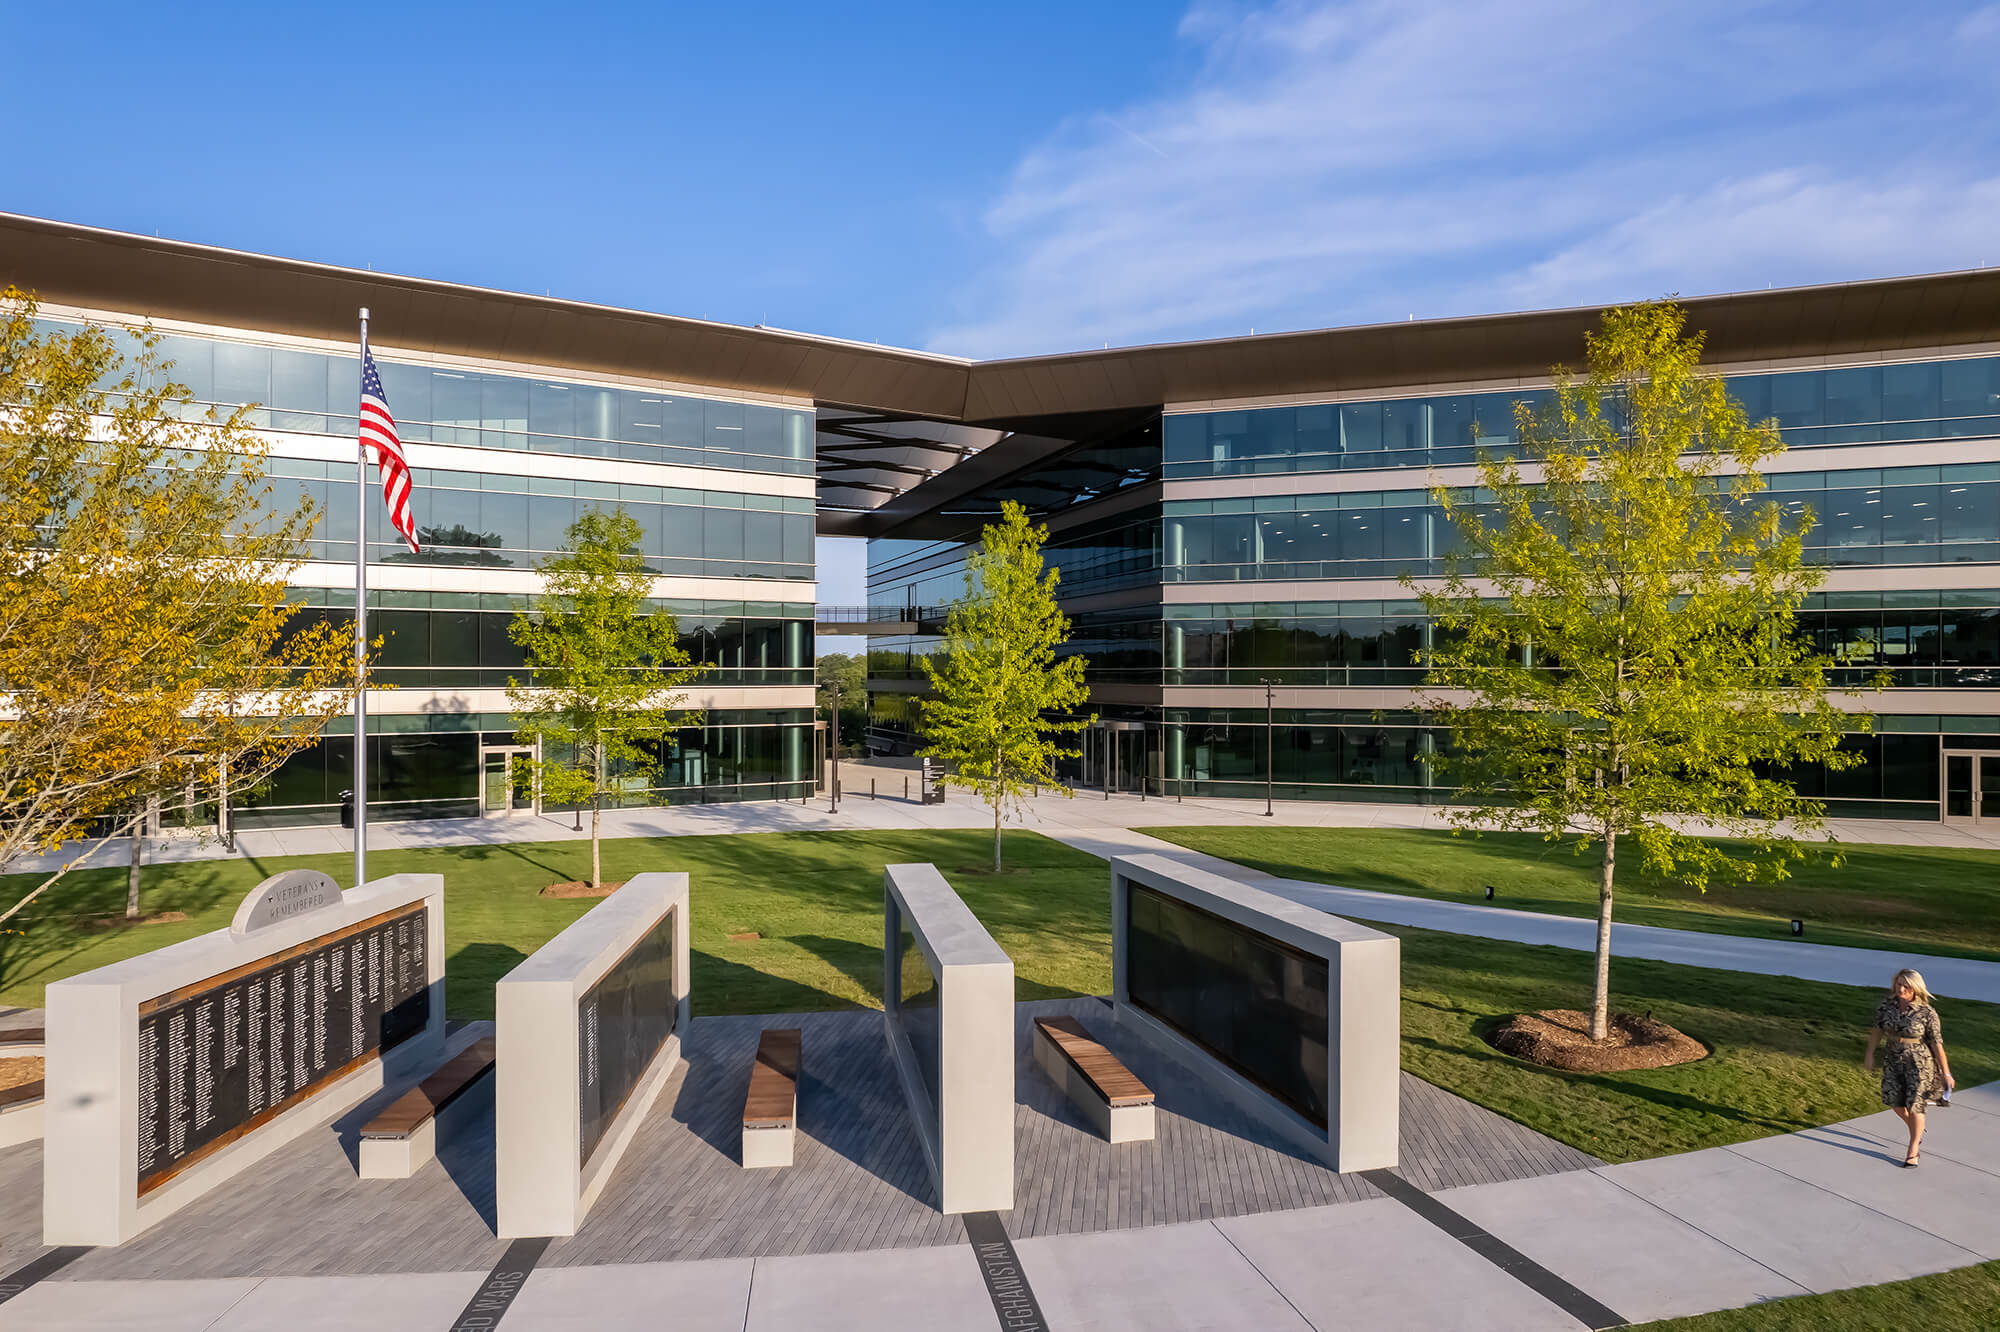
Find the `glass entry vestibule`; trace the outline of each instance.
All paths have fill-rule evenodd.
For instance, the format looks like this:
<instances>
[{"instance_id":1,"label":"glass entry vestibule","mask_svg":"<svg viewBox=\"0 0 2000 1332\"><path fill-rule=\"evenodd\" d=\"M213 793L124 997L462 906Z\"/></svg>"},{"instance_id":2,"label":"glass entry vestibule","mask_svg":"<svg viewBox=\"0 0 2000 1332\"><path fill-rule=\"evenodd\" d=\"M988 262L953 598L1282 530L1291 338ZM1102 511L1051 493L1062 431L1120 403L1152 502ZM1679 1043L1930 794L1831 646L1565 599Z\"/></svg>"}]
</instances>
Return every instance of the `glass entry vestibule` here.
<instances>
[{"instance_id":1,"label":"glass entry vestibule","mask_svg":"<svg viewBox=\"0 0 2000 1332\"><path fill-rule=\"evenodd\" d=\"M481 746L479 759L481 812L485 818L538 813L540 796L538 775L534 764L538 756L535 748L527 746Z\"/></svg>"},{"instance_id":2,"label":"glass entry vestibule","mask_svg":"<svg viewBox=\"0 0 2000 1332\"><path fill-rule=\"evenodd\" d=\"M1946 751L1943 756L1943 814L1946 822L2000 824L2000 751Z\"/></svg>"}]
</instances>

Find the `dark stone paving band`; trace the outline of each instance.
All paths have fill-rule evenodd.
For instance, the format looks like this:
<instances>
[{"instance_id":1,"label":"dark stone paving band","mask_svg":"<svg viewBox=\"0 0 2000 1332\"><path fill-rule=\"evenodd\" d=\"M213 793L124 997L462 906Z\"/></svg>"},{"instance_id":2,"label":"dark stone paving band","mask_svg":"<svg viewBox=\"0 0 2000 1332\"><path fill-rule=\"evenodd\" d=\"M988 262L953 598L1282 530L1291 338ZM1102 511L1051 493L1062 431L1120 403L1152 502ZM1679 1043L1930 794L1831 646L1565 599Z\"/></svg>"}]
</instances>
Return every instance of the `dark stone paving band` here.
<instances>
[{"instance_id":1,"label":"dark stone paving band","mask_svg":"<svg viewBox=\"0 0 2000 1332\"><path fill-rule=\"evenodd\" d=\"M89 1251L89 1246L60 1246L45 1252L0 1280L0 1305L8 1301Z\"/></svg>"},{"instance_id":2,"label":"dark stone paving band","mask_svg":"<svg viewBox=\"0 0 2000 1332\"><path fill-rule=\"evenodd\" d=\"M489 1332L498 1325L551 1241L544 1237L516 1239L510 1242L506 1251L451 1327L451 1332Z\"/></svg>"},{"instance_id":3,"label":"dark stone paving band","mask_svg":"<svg viewBox=\"0 0 2000 1332\"><path fill-rule=\"evenodd\" d=\"M997 1213L990 1212L966 1213L962 1219L983 1279L1003 1332L1048 1332L1048 1327L1009 1237Z\"/></svg>"},{"instance_id":4,"label":"dark stone paving band","mask_svg":"<svg viewBox=\"0 0 2000 1332\"><path fill-rule=\"evenodd\" d=\"M1363 1178L1384 1194L1400 1202L1586 1326L1598 1330L1624 1326L1628 1321L1605 1305L1461 1215L1393 1171L1380 1169L1362 1172Z\"/></svg>"}]
</instances>

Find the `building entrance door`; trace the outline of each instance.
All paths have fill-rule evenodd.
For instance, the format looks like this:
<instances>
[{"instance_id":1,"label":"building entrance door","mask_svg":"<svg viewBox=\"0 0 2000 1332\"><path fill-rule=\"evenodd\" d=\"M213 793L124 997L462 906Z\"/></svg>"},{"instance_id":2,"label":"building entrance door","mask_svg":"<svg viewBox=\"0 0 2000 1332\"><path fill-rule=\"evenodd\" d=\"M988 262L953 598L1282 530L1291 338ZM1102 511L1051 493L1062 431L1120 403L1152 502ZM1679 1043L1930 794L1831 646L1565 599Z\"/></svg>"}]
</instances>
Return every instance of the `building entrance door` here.
<instances>
[{"instance_id":1,"label":"building entrance door","mask_svg":"<svg viewBox=\"0 0 2000 1332\"><path fill-rule=\"evenodd\" d=\"M1960 751L1944 751L1943 816L1947 823L1988 824L2000 825L2000 752Z\"/></svg>"},{"instance_id":2,"label":"building entrance door","mask_svg":"<svg viewBox=\"0 0 2000 1332\"><path fill-rule=\"evenodd\" d=\"M530 747L483 747L480 752L481 788L481 811L483 817L498 817L539 812L539 785L534 768L535 750Z\"/></svg>"}]
</instances>

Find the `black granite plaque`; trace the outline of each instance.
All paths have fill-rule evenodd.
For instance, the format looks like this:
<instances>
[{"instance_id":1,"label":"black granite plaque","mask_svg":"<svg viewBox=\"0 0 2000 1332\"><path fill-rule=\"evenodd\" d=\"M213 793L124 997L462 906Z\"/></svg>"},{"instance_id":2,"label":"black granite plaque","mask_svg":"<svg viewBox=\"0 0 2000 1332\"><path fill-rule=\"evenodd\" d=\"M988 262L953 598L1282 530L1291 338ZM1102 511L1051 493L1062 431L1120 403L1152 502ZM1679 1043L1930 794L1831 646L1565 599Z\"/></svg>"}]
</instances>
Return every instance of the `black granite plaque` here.
<instances>
[{"instance_id":1,"label":"black granite plaque","mask_svg":"<svg viewBox=\"0 0 2000 1332\"><path fill-rule=\"evenodd\" d=\"M331 1080L425 1030L429 1017L426 908L420 905L391 912L139 1005L138 1192L143 1195L195 1160L261 1124Z\"/></svg>"},{"instance_id":2,"label":"black granite plaque","mask_svg":"<svg viewBox=\"0 0 2000 1332\"><path fill-rule=\"evenodd\" d=\"M674 1031L678 1011L675 980L674 914L671 910L584 995L578 1006L578 1064L580 1120L579 1165L586 1163L634 1089Z\"/></svg>"}]
</instances>

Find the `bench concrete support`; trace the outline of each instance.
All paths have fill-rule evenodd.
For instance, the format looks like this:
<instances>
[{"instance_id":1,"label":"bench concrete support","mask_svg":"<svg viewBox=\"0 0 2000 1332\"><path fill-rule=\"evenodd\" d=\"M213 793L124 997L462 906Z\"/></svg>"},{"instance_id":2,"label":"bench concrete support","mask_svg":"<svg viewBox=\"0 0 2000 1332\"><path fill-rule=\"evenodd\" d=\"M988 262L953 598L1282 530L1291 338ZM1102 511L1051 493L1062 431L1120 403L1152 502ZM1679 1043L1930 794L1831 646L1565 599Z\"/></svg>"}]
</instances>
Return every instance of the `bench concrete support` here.
<instances>
[{"instance_id":1,"label":"bench concrete support","mask_svg":"<svg viewBox=\"0 0 2000 1332\"><path fill-rule=\"evenodd\" d=\"M943 1213L1012 1209L1014 1192L1014 966L934 865L888 865L885 875L885 1029ZM900 1001L901 932L906 924L937 988L937 1011L922 1018L937 1023L937 1086L933 1095L912 1037L920 1039Z\"/></svg>"},{"instance_id":2,"label":"bench concrete support","mask_svg":"<svg viewBox=\"0 0 2000 1332\"><path fill-rule=\"evenodd\" d=\"M1157 1135L1154 1104L1112 1106L1064 1054L1040 1027L1031 1024L1033 1031L1033 1055L1038 1066L1082 1110L1101 1134L1112 1144L1152 1140Z\"/></svg>"},{"instance_id":3,"label":"bench concrete support","mask_svg":"<svg viewBox=\"0 0 2000 1332\"><path fill-rule=\"evenodd\" d=\"M501 1238L574 1235L680 1059L681 1037L689 1018L688 874L648 873L634 877L522 962L496 985L497 1045L495 1100L497 1230ZM598 1052L586 1049L579 1024L587 999L605 978L652 938L672 913L673 986L670 1033L654 1052L585 1159L582 1088L599 1070Z\"/></svg>"},{"instance_id":4,"label":"bench concrete support","mask_svg":"<svg viewBox=\"0 0 2000 1332\"><path fill-rule=\"evenodd\" d=\"M255 1165L280 1147L328 1124L400 1077L435 1064L445 1044L443 876L400 873L339 894L327 905L238 933L232 926L58 981L47 986L43 1242L50 1245L119 1245ZM140 1005L181 988L199 984L377 916L418 905L425 909L428 1020L425 1030L343 1076L328 1082L274 1117L188 1166L142 1197L139 1193Z\"/></svg>"},{"instance_id":5,"label":"bench concrete support","mask_svg":"<svg viewBox=\"0 0 2000 1332\"><path fill-rule=\"evenodd\" d=\"M782 1127L744 1127L742 1131L741 1164L744 1169L791 1166L794 1162L796 1123Z\"/></svg>"},{"instance_id":6,"label":"bench concrete support","mask_svg":"<svg viewBox=\"0 0 2000 1332\"><path fill-rule=\"evenodd\" d=\"M443 1109L408 1134L394 1137L370 1137L364 1132L358 1141L357 1172L360 1179L406 1179L435 1159L439 1137L450 1139L493 1112L495 1075L489 1070ZM445 1063L479 1040L494 1035L492 1022L472 1022L450 1034L443 1057ZM381 1100L392 1100L410 1087L408 1083Z\"/></svg>"},{"instance_id":7,"label":"bench concrete support","mask_svg":"<svg viewBox=\"0 0 2000 1332\"><path fill-rule=\"evenodd\" d=\"M44 1113L45 1099L40 1095L0 1106L0 1149L42 1139L44 1131Z\"/></svg>"},{"instance_id":8,"label":"bench concrete support","mask_svg":"<svg viewBox=\"0 0 2000 1332\"><path fill-rule=\"evenodd\" d=\"M1210 1086L1336 1170L1345 1172L1394 1167L1398 1159L1400 1087L1400 939L1259 889L1158 855L1113 858L1110 869L1114 955L1113 1004L1117 1019L1202 1076ZM1299 954L1325 960L1327 991L1324 996L1327 1124L1315 1124L1196 1040L1132 1001L1128 991L1130 886L1148 889Z\"/></svg>"}]
</instances>

